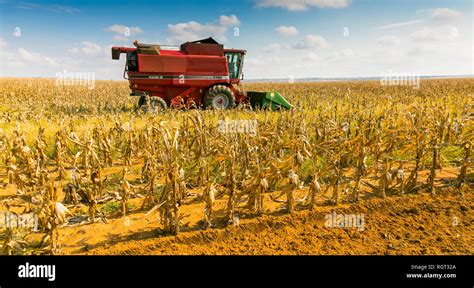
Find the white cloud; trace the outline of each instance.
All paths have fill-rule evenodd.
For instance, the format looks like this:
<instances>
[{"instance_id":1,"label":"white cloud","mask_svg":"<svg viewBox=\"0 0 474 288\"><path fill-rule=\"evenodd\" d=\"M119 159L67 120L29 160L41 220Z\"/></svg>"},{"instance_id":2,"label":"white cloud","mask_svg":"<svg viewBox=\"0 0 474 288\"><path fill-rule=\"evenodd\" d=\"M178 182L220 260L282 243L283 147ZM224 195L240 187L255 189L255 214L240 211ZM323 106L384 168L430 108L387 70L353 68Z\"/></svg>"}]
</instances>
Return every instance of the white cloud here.
<instances>
[{"instance_id":1,"label":"white cloud","mask_svg":"<svg viewBox=\"0 0 474 288\"><path fill-rule=\"evenodd\" d=\"M139 27L129 27L124 25L118 24L113 24L105 29L106 31L115 33L114 40L121 41L128 41L128 37L138 34L143 33L143 30Z\"/></svg>"},{"instance_id":2,"label":"white cloud","mask_svg":"<svg viewBox=\"0 0 474 288\"><path fill-rule=\"evenodd\" d=\"M328 45L327 41L322 37L317 35L307 34L304 39L299 41L295 44L294 43L293 48L300 49L324 48L328 47Z\"/></svg>"},{"instance_id":3,"label":"white cloud","mask_svg":"<svg viewBox=\"0 0 474 288\"><path fill-rule=\"evenodd\" d=\"M313 52L312 52L308 53L308 54L304 56L302 60L305 62L316 62L321 61L321 57L317 54Z\"/></svg>"},{"instance_id":4,"label":"white cloud","mask_svg":"<svg viewBox=\"0 0 474 288\"><path fill-rule=\"evenodd\" d=\"M88 56L95 56L99 54L102 50L101 46L98 45L89 41L82 41L81 43L81 47L76 47L69 50L71 52L76 54L80 53L84 54Z\"/></svg>"},{"instance_id":5,"label":"white cloud","mask_svg":"<svg viewBox=\"0 0 474 288\"><path fill-rule=\"evenodd\" d=\"M378 27L375 29L386 29L403 27L410 26L421 23L425 20L417 19L416 20L412 20L403 22L395 23L383 26Z\"/></svg>"},{"instance_id":6,"label":"white cloud","mask_svg":"<svg viewBox=\"0 0 474 288\"><path fill-rule=\"evenodd\" d=\"M394 36L384 36L378 39L377 38L377 43L382 46L385 47L390 47L399 46L400 44L400 40L398 37Z\"/></svg>"},{"instance_id":7,"label":"white cloud","mask_svg":"<svg viewBox=\"0 0 474 288\"><path fill-rule=\"evenodd\" d=\"M59 66L59 65L58 61L52 58L48 57L44 57L45 62L50 66Z\"/></svg>"},{"instance_id":8,"label":"white cloud","mask_svg":"<svg viewBox=\"0 0 474 288\"><path fill-rule=\"evenodd\" d=\"M166 41L167 43L180 42L191 41L209 37L214 37L218 41L224 42L227 41L225 34L228 30L228 26L235 26L241 23L235 15L228 16L222 15L219 17L219 21L211 23L203 24L195 21L185 22L186 23L170 24L168 26L168 32L170 36Z\"/></svg>"},{"instance_id":9,"label":"white cloud","mask_svg":"<svg viewBox=\"0 0 474 288\"><path fill-rule=\"evenodd\" d=\"M247 58L249 59L245 59L245 65L254 66L259 66L265 64L265 61L264 61L259 58Z\"/></svg>"},{"instance_id":10,"label":"white cloud","mask_svg":"<svg viewBox=\"0 0 474 288\"><path fill-rule=\"evenodd\" d=\"M26 64L13 54L11 53L5 53L1 52L0 55L1 59L2 57L2 62L0 66L0 67L4 64L9 67L13 67L18 68L26 67ZM0 69L0 70L0 72L5 72L1 70L3 70L4 69ZM3 73L0 73L1 76Z\"/></svg>"},{"instance_id":11,"label":"white cloud","mask_svg":"<svg viewBox=\"0 0 474 288\"><path fill-rule=\"evenodd\" d=\"M82 44L83 44L82 51L87 55L96 55L100 53L101 49L102 48L98 45L94 43L87 41L83 41Z\"/></svg>"},{"instance_id":12,"label":"white cloud","mask_svg":"<svg viewBox=\"0 0 474 288\"><path fill-rule=\"evenodd\" d=\"M430 20L434 24L445 24L453 22L462 16L461 12L452 9L446 8L437 8L430 10L420 10L416 13L424 14L423 19L418 19L386 25L384 26L376 27L376 29L387 29L405 27L409 26L413 26L417 24L423 23Z\"/></svg>"},{"instance_id":13,"label":"white cloud","mask_svg":"<svg viewBox=\"0 0 474 288\"><path fill-rule=\"evenodd\" d=\"M342 56L349 57L355 56L354 55L354 51L352 49L348 48L344 49L341 52Z\"/></svg>"},{"instance_id":14,"label":"white cloud","mask_svg":"<svg viewBox=\"0 0 474 288\"><path fill-rule=\"evenodd\" d=\"M10 67L24 67L26 66L24 62L18 56L18 54L14 53L1 49L0 52L0 56L1 62L0 60L1 65L0 66L2 69L0 69L0 75L3 75L3 69L3 65ZM2 46L0 48L6 47L7 43L1 38L0 37L0 42Z\"/></svg>"},{"instance_id":15,"label":"white cloud","mask_svg":"<svg viewBox=\"0 0 474 288\"><path fill-rule=\"evenodd\" d=\"M268 45L263 48L263 51L267 53L276 53L280 51L281 47L281 45L277 43L273 43Z\"/></svg>"},{"instance_id":16,"label":"white cloud","mask_svg":"<svg viewBox=\"0 0 474 288\"><path fill-rule=\"evenodd\" d=\"M195 21L185 22L187 23L169 24L168 27L168 31L171 35L171 38L181 42L197 40L202 38L206 38L210 36L213 36L218 39L222 39L225 37L224 35L227 30L227 27L218 25L210 24L201 24Z\"/></svg>"},{"instance_id":17,"label":"white cloud","mask_svg":"<svg viewBox=\"0 0 474 288\"><path fill-rule=\"evenodd\" d=\"M439 24L446 23L450 23L456 20L462 16L462 13L458 11L447 8L437 8L432 10L431 19L433 21L436 23L441 23Z\"/></svg>"},{"instance_id":18,"label":"white cloud","mask_svg":"<svg viewBox=\"0 0 474 288\"><path fill-rule=\"evenodd\" d=\"M30 3L18 3L20 4L13 6L20 9L30 10L39 9L57 13L67 13L69 14L76 13L80 12L80 10L76 8L72 7L57 5L41 5Z\"/></svg>"},{"instance_id":19,"label":"white cloud","mask_svg":"<svg viewBox=\"0 0 474 288\"><path fill-rule=\"evenodd\" d=\"M274 64L281 64L281 58L278 56L273 56L268 58L269 63Z\"/></svg>"},{"instance_id":20,"label":"white cloud","mask_svg":"<svg viewBox=\"0 0 474 288\"><path fill-rule=\"evenodd\" d=\"M15 5L15 7L21 9L30 10L38 8L42 7L41 6L37 4L27 3L20 3L17 5Z\"/></svg>"},{"instance_id":21,"label":"white cloud","mask_svg":"<svg viewBox=\"0 0 474 288\"><path fill-rule=\"evenodd\" d=\"M274 30L280 35L285 36L295 36L299 33L296 27L292 26L279 26L279 27Z\"/></svg>"},{"instance_id":22,"label":"white cloud","mask_svg":"<svg viewBox=\"0 0 474 288\"><path fill-rule=\"evenodd\" d=\"M238 18L234 15L227 16L225 15L221 15L219 18L219 22L221 26L239 26L240 24L240 22Z\"/></svg>"},{"instance_id":23,"label":"white cloud","mask_svg":"<svg viewBox=\"0 0 474 288\"><path fill-rule=\"evenodd\" d=\"M40 64L48 66L57 66L59 65L58 61L54 59L49 57L44 57L40 55L42 54L35 52L31 52L23 48L19 48L18 51L19 58L12 54L6 56L8 56L7 60L17 66L22 63L26 62L27 65L27 63L31 63ZM3 54L2 57L3 59Z\"/></svg>"},{"instance_id":24,"label":"white cloud","mask_svg":"<svg viewBox=\"0 0 474 288\"><path fill-rule=\"evenodd\" d=\"M107 52L105 57L105 49L110 46L102 46L99 54L94 57L83 57L84 51L89 52L97 48L95 45L82 45L82 44L73 49L77 54L66 53L69 51L54 51L54 54L44 55L38 50L34 51L29 48L0 49L0 76L17 77L56 77L56 73L65 70L72 72L92 72L96 73L96 79L121 79L123 71L123 61L114 61L110 59L110 48ZM8 46L13 46L13 44L8 43Z\"/></svg>"},{"instance_id":25,"label":"white cloud","mask_svg":"<svg viewBox=\"0 0 474 288\"><path fill-rule=\"evenodd\" d=\"M263 8L272 7L277 7L291 11L303 11L307 10L312 7L323 8L343 8L348 6L350 1L348 0L256 0L256 5L259 7L265 7Z\"/></svg>"},{"instance_id":26,"label":"white cloud","mask_svg":"<svg viewBox=\"0 0 474 288\"><path fill-rule=\"evenodd\" d=\"M30 52L23 48L19 48L18 52L22 59L28 62L40 63L42 59L40 53Z\"/></svg>"},{"instance_id":27,"label":"white cloud","mask_svg":"<svg viewBox=\"0 0 474 288\"><path fill-rule=\"evenodd\" d=\"M115 35L113 38L114 41L125 42L127 42L131 40L127 37L119 35Z\"/></svg>"},{"instance_id":28,"label":"white cloud","mask_svg":"<svg viewBox=\"0 0 474 288\"><path fill-rule=\"evenodd\" d=\"M415 42L430 42L437 41L439 38L436 31L433 30L425 27L422 30L416 31L410 34L410 38Z\"/></svg>"},{"instance_id":29,"label":"white cloud","mask_svg":"<svg viewBox=\"0 0 474 288\"><path fill-rule=\"evenodd\" d=\"M63 6L59 5L52 5L47 8L49 11L61 13L76 13L80 12L80 10L76 8L72 7Z\"/></svg>"},{"instance_id":30,"label":"white cloud","mask_svg":"<svg viewBox=\"0 0 474 288\"><path fill-rule=\"evenodd\" d=\"M420 45L417 45L414 47L408 50L407 55L412 56L425 56L428 54L435 52L435 50L432 46L424 44Z\"/></svg>"},{"instance_id":31,"label":"white cloud","mask_svg":"<svg viewBox=\"0 0 474 288\"><path fill-rule=\"evenodd\" d=\"M328 61L342 61L340 60L348 61L351 57L355 56L355 53L352 49L348 48L344 48L346 49L339 50L335 50L326 56L325 56L323 60Z\"/></svg>"},{"instance_id":32,"label":"white cloud","mask_svg":"<svg viewBox=\"0 0 474 288\"><path fill-rule=\"evenodd\" d=\"M0 76L4 76L4 66L7 67L24 67L25 65L17 56L8 49L3 49L8 46L7 42L2 38L0 36Z\"/></svg>"}]
</instances>

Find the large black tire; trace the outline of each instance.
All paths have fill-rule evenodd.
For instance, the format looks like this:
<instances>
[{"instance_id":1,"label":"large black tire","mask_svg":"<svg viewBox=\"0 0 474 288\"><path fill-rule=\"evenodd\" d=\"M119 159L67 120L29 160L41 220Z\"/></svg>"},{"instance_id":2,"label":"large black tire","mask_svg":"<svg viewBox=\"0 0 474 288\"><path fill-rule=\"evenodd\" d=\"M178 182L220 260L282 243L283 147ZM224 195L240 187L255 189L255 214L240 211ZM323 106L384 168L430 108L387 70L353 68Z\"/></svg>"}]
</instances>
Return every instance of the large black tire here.
<instances>
[{"instance_id":1,"label":"large black tire","mask_svg":"<svg viewBox=\"0 0 474 288\"><path fill-rule=\"evenodd\" d=\"M217 85L210 88L205 95L203 100L205 108L218 109L227 109L231 108L235 106L235 96L230 88L223 85Z\"/></svg>"},{"instance_id":2,"label":"large black tire","mask_svg":"<svg viewBox=\"0 0 474 288\"><path fill-rule=\"evenodd\" d=\"M139 97L138 104L139 108L142 109L145 104L146 106L146 96L143 95Z\"/></svg>"},{"instance_id":3,"label":"large black tire","mask_svg":"<svg viewBox=\"0 0 474 288\"><path fill-rule=\"evenodd\" d=\"M149 97L149 101L150 101L149 105L148 105L146 96L140 96L138 104L141 110L148 113L158 113L163 111L167 109L167 105L165 101L161 98L157 96L153 96Z\"/></svg>"}]
</instances>

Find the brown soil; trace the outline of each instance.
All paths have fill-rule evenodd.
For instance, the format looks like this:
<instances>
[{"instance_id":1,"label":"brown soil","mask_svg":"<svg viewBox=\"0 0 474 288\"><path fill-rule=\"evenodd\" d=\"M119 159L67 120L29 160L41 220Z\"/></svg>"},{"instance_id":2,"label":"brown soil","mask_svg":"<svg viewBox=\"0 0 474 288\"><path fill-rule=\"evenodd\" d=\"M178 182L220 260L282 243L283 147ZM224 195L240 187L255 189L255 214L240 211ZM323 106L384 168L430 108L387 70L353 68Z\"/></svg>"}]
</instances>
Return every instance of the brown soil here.
<instances>
[{"instance_id":1,"label":"brown soil","mask_svg":"<svg viewBox=\"0 0 474 288\"><path fill-rule=\"evenodd\" d=\"M226 202L225 198L216 201L214 217L215 227L203 231L199 222L203 217L203 204L195 199L182 206L183 221L186 225L178 236L165 235L160 232L156 214L145 216L144 211L132 211L128 216L108 219L108 225L102 222L74 227L65 227L61 229L61 241L65 254L117 254L124 255L147 254L209 254L214 255L267 254L316 254L327 255L376 254L380 255L393 254L428 254L432 255L447 254L474 254L473 229L474 217L472 212L474 205L472 191L467 191L464 197L451 190L438 189L438 196L432 196L426 193L406 195L391 195L384 199L367 192L359 204L344 203L334 206L325 204L324 197L320 197L318 205L314 211L300 210L291 215L287 214L281 203L275 203L267 197L265 202L266 214L258 216L247 212L241 206L238 210L240 221L238 226L225 226L220 220L223 215ZM364 214L364 229L353 228L336 228L326 227L326 215L334 213L341 214ZM437 182L440 186L442 179L453 178L456 172L448 169L440 173ZM306 189L296 192L296 198L302 198L306 193ZM142 199L132 199L138 204L134 205L139 207ZM420 174L420 180L426 176L426 172Z\"/></svg>"},{"instance_id":2,"label":"brown soil","mask_svg":"<svg viewBox=\"0 0 474 288\"><path fill-rule=\"evenodd\" d=\"M474 254L473 223L474 195L468 187L462 196L452 188L447 188L445 184L453 180L458 172L456 168L446 168L436 174L437 195L433 196L421 191L417 194L389 195L384 199L368 191L363 191L359 204L351 204L344 200L347 195L342 194L342 203L336 206L327 204L327 200L333 191L329 191L324 195L319 195L317 205L313 211L309 211L301 205L297 205L297 211L290 215L286 213L285 204L271 201L269 195L265 196L265 214L258 216L248 211L242 202L237 209L240 224L227 226L223 221L227 199L226 197L216 200L214 207L213 222L216 226L202 231L202 224L204 204L198 200L199 190L191 191L194 195L189 198L180 209L183 223L182 231L177 236L162 234L157 212L146 216L146 211L138 209L144 198L132 198L129 202L134 208L124 217L118 216L108 216L107 221L78 225L66 225L60 228L60 239L63 254L117 254L124 255L147 254L173 255L196 254L225 255L258 254L262 255L277 254L347 255L356 254L417 254L437 255L442 254ZM326 227L326 215L339 214L351 214L364 215L364 230L354 227L336 228ZM9 185L0 191L1 198L15 196L15 189ZM308 193L306 188L295 192L296 199L301 199ZM425 182L428 171L421 171L418 183ZM86 214L87 206L74 208L75 213ZM40 234L33 234L31 239L40 238Z\"/></svg>"}]
</instances>

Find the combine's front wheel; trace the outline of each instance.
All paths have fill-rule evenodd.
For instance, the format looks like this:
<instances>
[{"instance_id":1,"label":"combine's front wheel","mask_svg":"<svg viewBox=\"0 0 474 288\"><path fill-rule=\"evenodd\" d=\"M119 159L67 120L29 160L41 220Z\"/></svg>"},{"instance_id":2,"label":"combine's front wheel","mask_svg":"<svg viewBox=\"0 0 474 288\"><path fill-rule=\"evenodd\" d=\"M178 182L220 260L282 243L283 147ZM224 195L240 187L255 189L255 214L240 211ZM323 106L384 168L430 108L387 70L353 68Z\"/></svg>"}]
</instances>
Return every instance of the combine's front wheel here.
<instances>
[{"instance_id":1,"label":"combine's front wheel","mask_svg":"<svg viewBox=\"0 0 474 288\"><path fill-rule=\"evenodd\" d=\"M149 103L147 103L147 97L145 96L141 96L138 103L139 106L142 111L150 113L158 113L163 111L167 109L167 105L165 101L161 98L157 96L150 96L149 99Z\"/></svg>"},{"instance_id":2,"label":"combine's front wheel","mask_svg":"<svg viewBox=\"0 0 474 288\"><path fill-rule=\"evenodd\" d=\"M204 98L204 104L205 108L227 109L232 108L235 104L235 97L231 89L223 85L217 85L210 88L207 92Z\"/></svg>"}]
</instances>

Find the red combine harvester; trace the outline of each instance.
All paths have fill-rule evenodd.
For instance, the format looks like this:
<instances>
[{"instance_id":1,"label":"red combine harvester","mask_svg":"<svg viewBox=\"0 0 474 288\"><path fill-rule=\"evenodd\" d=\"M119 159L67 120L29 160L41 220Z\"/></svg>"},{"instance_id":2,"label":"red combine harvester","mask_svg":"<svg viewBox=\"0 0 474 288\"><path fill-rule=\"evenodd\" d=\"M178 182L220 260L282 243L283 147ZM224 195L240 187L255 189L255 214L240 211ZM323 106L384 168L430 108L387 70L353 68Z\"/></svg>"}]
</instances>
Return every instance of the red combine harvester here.
<instances>
[{"instance_id":1,"label":"red combine harvester","mask_svg":"<svg viewBox=\"0 0 474 288\"><path fill-rule=\"evenodd\" d=\"M230 108L240 103L249 103L253 106L268 107L273 109L284 108L288 109L292 106L277 92L244 92L241 84L243 63L246 50L226 49L212 38L183 43L178 51L155 44L142 44L137 41L133 42L135 47L112 47L112 59L119 60L121 52L126 54L126 62L124 74L124 78L129 80L131 91L131 96L139 96L138 104L145 110L149 109L153 112L163 110L169 107L198 107L224 109Z\"/></svg>"}]
</instances>

